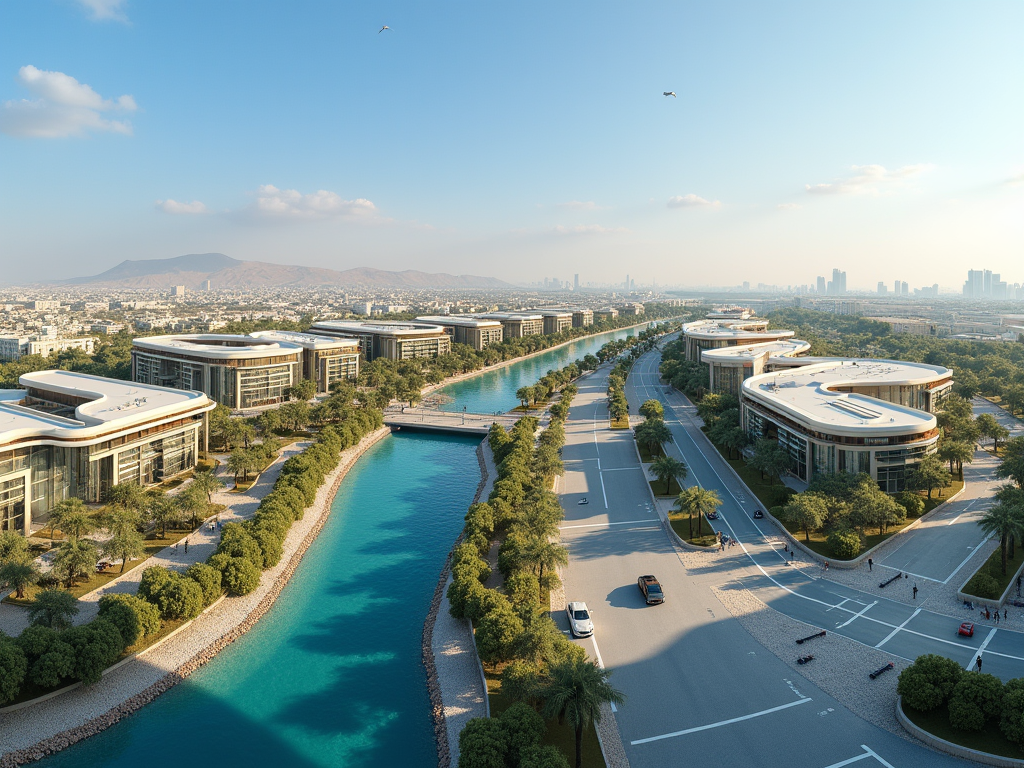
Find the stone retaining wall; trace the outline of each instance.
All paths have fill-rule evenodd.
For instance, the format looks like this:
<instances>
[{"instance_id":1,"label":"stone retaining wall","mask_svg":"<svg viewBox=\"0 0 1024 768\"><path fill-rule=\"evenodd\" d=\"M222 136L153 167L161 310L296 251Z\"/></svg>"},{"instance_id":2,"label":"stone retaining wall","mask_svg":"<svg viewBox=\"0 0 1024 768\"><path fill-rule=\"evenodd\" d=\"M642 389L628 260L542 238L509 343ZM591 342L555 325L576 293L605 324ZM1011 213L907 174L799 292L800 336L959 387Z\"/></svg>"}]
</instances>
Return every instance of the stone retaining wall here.
<instances>
[{"instance_id":1,"label":"stone retaining wall","mask_svg":"<svg viewBox=\"0 0 1024 768\"><path fill-rule=\"evenodd\" d=\"M903 711L901 697L897 697L896 704L896 715L900 724L910 734L935 750L948 753L960 758L1000 768L1024 768L1024 759L1005 757L975 750L944 740L919 727L911 721Z\"/></svg>"},{"instance_id":2,"label":"stone retaining wall","mask_svg":"<svg viewBox=\"0 0 1024 768\"><path fill-rule=\"evenodd\" d=\"M330 509L329 503L321 516L298 545L285 567L278 575L270 589L242 621L154 684L99 716L79 726L66 730L25 749L10 752L0 757L0 768L11 768L39 760L105 730L146 705L206 664L218 653L252 628L272 606L294 573L306 552L328 520ZM382 428L366 438L348 464L339 471L331 484L328 495L332 500L342 481L359 456L382 438L390 434L390 429Z\"/></svg>"}]
</instances>

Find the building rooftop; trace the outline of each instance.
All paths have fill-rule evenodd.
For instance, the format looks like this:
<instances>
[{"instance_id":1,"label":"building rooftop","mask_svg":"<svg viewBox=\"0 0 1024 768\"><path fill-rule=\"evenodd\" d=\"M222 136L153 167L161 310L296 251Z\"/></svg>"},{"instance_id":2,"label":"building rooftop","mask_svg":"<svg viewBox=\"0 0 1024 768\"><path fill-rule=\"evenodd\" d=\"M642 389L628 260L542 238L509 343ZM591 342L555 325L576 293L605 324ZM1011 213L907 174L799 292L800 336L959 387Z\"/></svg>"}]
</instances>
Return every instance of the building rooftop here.
<instances>
[{"instance_id":1,"label":"building rooftop","mask_svg":"<svg viewBox=\"0 0 1024 768\"><path fill-rule=\"evenodd\" d=\"M418 321L440 325L460 326L474 328L493 328L498 327L502 324L497 320L491 319L483 319L479 317L471 315L452 315L450 316L426 316L417 318Z\"/></svg>"},{"instance_id":2,"label":"building rooftop","mask_svg":"<svg viewBox=\"0 0 1024 768\"><path fill-rule=\"evenodd\" d=\"M701 356L702 362L713 363L740 362L749 361L767 354L771 357L789 357L801 354L809 350L811 346L807 341L793 339L791 340L781 340L703 350Z\"/></svg>"},{"instance_id":3,"label":"building rooftop","mask_svg":"<svg viewBox=\"0 0 1024 768\"><path fill-rule=\"evenodd\" d=\"M747 378L742 384L743 395L793 419L804 426L830 434L862 437L868 434L882 436L921 433L936 428L936 417L925 411L854 393L834 392L834 388L858 386L867 387L927 384L952 376L951 371L941 366L883 360L833 360Z\"/></svg>"},{"instance_id":4,"label":"building rooftop","mask_svg":"<svg viewBox=\"0 0 1024 768\"><path fill-rule=\"evenodd\" d=\"M307 349L336 349L340 347L349 347L356 352L359 340L288 331L269 330L253 332L250 336L256 338L284 342L297 345Z\"/></svg>"},{"instance_id":5,"label":"building rooftop","mask_svg":"<svg viewBox=\"0 0 1024 768\"><path fill-rule=\"evenodd\" d=\"M117 430L133 428L142 423L177 418L188 412L200 412L212 409L215 404L203 393L136 383L61 370L26 373L18 381L26 389L0 390L0 446L36 437L44 443L48 439L60 442L74 440L76 445L86 444L91 437L107 437ZM29 388L45 391L69 399L86 401L65 408L69 415L65 416L21 404L28 395Z\"/></svg>"},{"instance_id":6,"label":"building rooftop","mask_svg":"<svg viewBox=\"0 0 1024 768\"><path fill-rule=\"evenodd\" d=\"M749 340L775 340L793 337L796 333L786 330L757 330L757 328L766 324L766 320L722 321L702 320L684 324L682 329L685 336L704 339Z\"/></svg>"},{"instance_id":7,"label":"building rooftop","mask_svg":"<svg viewBox=\"0 0 1024 768\"><path fill-rule=\"evenodd\" d=\"M476 317L485 319L502 320L543 320L543 315L538 312L490 312L481 314Z\"/></svg>"},{"instance_id":8,"label":"building rooftop","mask_svg":"<svg viewBox=\"0 0 1024 768\"><path fill-rule=\"evenodd\" d=\"M264 339L238 334L178 334L135 338L132 345L145 350L196 355L216 360L274 357L284 354L295 354L300 353L303 345L290 341L278 340L270 338Z\"/></svg>"},{"instance_id":9,"label":"building rooftop","mask_svg":"<svg viewBox=\"0 0 1024 768\"><path fill-rule=\"evenodd\" d=\"M396 336L415 336L427 333L444 334L444 327L435 323L413 322L374 322L340 321L320 321L314 324L310 330L315 331L331 331L359 335L368 333L372 334Z\"/></svg>"}]
</instances>

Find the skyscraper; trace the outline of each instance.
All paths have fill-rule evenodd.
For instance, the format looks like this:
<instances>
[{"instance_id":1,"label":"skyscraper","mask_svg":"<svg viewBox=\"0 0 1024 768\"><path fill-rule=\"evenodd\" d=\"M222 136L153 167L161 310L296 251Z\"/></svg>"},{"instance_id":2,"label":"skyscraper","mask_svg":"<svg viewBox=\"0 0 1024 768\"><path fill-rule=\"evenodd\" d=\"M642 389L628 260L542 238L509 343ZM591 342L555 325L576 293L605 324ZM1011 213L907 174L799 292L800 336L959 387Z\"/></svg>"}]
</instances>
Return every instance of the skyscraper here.
<instances>
[{"instance_id":1,"label":"skyscraper","mask_svg":"<svg viewBox=\"0 0 1024 768\"><path fill-rule=\"evenodd\" d=\"M898 297L901 295L901 280L894 280L894 295Z\"/></svg>"},{"instance_id":2,"label":"skyscraper","mask_svg":"<svg viewBox=\"0 0 1024 768\"><path fill-rule=\"evenodd\" d=\"M846 273L838 268L834 268L832 273L831 290L832 295L842 295L846 294Z\"/></svg>"},{"instance_id":3,"label":"skyscraper","mask_svg":"<svg viewBox=\"0 0 1024 768\"><path fill-rule=\"evenodd\" d=\"M909 284L904 280L901 284L901 296L909 296Z\"/></svg>"},{"instance_id":4,"label":"skyscraper","mask_svg":"<svg viewBox=\"0 0 1024 768\"><path fill-rule=\"evenodd\" d=\"M887 292L887 287L883 280L877 283L877 293L880 295L885 295Z\"/></svg>"},{"instance_id":5,"label":"skyscraper","mask_svg":"<svg viewBox=\"0 0 1024 768\"><path fill-rule=\"evenodd\" d=\"M629 274L626 275L625 286L625 290L628 292L630 289L631 283Z\"/></svg>"},{"instance_id":6,"label":"skyscraper","mask_svg":"<svg viewBox=\"0 0 1024 768\"><path fill-rule=\"evenodd\" d=\"M818 276L816 280L816 292L819 294L826 294L826 278L823 276Z\"/></svg>"},{"instance_id":7,"label":"skyscraper","mask_svg":"<svg viewBox=\"0 0 1024 768\"><path fill-rule=\"evenodd\" d=\"M573 292L579 292L580 288L579 275L578 273L574 275L574 281Z\"/></svg>"}]
</instances>

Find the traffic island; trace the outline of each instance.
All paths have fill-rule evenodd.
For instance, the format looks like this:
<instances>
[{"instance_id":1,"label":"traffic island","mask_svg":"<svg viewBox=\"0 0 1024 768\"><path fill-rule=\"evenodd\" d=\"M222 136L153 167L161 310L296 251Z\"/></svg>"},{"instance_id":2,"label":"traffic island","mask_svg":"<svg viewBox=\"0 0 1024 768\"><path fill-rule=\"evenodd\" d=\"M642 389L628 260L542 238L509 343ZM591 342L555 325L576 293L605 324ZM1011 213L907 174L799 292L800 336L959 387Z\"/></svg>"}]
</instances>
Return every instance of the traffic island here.
<instances>
[{"instance_id":1,"label":"traffic island","mask_svg":"<svg viewBox=\"0 0 1024 768\"><path fill-rule=\"evenodd\" d=\"M981 731L957 731L950 726L948 706L944 705L928 712L922 712L903 705L901 697L897 697L895 710L898 722L909 734L936 750L979 763L1004 768L1024 768L1024 751L1005 737L1000 730L998 721L990 721Z\"/></svg>"}]
</instances>

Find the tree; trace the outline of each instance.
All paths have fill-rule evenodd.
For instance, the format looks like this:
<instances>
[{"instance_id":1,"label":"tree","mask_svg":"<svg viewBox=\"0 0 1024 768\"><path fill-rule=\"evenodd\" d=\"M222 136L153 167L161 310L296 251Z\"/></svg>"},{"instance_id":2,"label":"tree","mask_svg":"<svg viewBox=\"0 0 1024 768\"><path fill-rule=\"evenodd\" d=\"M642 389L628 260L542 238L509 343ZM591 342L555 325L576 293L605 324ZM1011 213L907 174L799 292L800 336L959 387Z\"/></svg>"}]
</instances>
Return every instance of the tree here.
<instances>
[{"instance_id":1,"label":"tree","mask_svg":"<svg viewBox=\"0 0 1024 768\"><path fill-rule=\"evenodd\" d=\"M784 508L783 517L805 533L805 541L809 543L809 531L819 529L823 524L828 513L828 509L823 498L815 493L800 493L790 499Z\"/></svg>"},{"instance_id":2,"label":"tree","mask_svg":"<svg viewBox=\"0 0 1024 768\"><path fill-rule=\"evenodd\" d=\"M95 566L99 558L99 553L95 545L89 540L70 538L59 546L53 560L52 573L66 583L67 588L72 588L76 580L88 574Z\"/></svg>"},{"instance_id":3,"label":"tree","mask_svg":"<svg viewBox=\"0 0 1024 768\"><path fill-rule=\"evenodd\" d=\"M960 665L948 658L935 654L925 654L917 658L913 664L900 673L897 691L907 706L920 711L929 711L938 707L948 700L964 672Z\"/></svg>"},{"instance_id":4,"label":"tree","mask_svg":"<svg viewBox=\"0 0 1024 768\"><path fill-rule=\"evenodd\" d=\"M1006 738L1020 746L1024 746L1024 677L1008 680L1004 686L1004 694L1000 725L1002 732Z\"/></svg>"},{"instance_id":5,"label":"tree","mask_svg":"<svg viewBox=\"0 0 1024 768\"><path fill-rule=\"evenodd\" d=\"M507 599L496 600L489 611L478 621L475 636L480 659L487 663L496 663L510 660L513 656L516 644L524 629L522 621ZM505 596L497 593L501 598Z\"/></svg>"},{"instance_id":6,"label":"tree","mask_svg":"<svg viewBox=\"0 0 1024 768\"><path fill-rule=\"evenodd\" d=\"M135 482L123 482L109 487L104 495L104 501L115 510L139 515L146 505L146 493L142 486Z\"/></svg>"},{"instance_id":7,"label":"tree","mask_svg":"<svg viewBox=\"0 0 1024 768\"><path fill-rule=\"evenodd\" d=\"M515 766L520 765L522 753L530 748L539 744L540 740L546 731L546 726L542 717L530 706L522 702L513 704L500 715L500 724L505 737L507 759L509 764Z\"/></svg>"},{"instance_id":8,"label":"tree","mask_svg":"<svg viewBox=\"0 0 1024 768\"><path fill-rule=\"evenodd\" d=\"M0 583L5 583L7 587L14 590L16 598L23 599L25 588L38 582L39 574L38 568L33 560L24 560L20 561L12 560L0 565Z\"/></svg>"},{"instance_id":9,"label":"tree","mask_svg":"<svg viewBox=\"0 0 1024 768\"><path fill-rule=\"evenodd\" d=\"M960 480L963 481L963 463L973 463L974 448L972 444L960 441L945 441L937 452L940 459L949 463L949 472L952 473L955 467L959 472Z\"/></svg>"},{"instance_id":10,"label":"tree","mask_svg":"<svg viewBox=\"0 0 1024 768\"><path fill-rule=\"evenodd\" d=\"M74 616L78 614L79 608L77 599L68 592L58 589L45 589L38 593L33 603L28 610L30 624L44 626L59 631L69 628L72 624Z\"/></svg>"},{"instance_id":11,"label":"tree","mask_svg":"<svg viewBox=\"0 0 1024 768\"><path fill-rule=\"evenodd\" d=\"M120 574L124 572L128 560L134 560L142 557L145 552L145 547L142 535L134 528L127 528L113 533L103 545L103 551L105 555L113 560L121 560Z\"/></svg>"},{"instance_id":12,"label":"tree","mask_svg":"<svg viewBox=\"0 0 1024 768\"><path fill-rule=\"evenodd\" d=\"M159 611L155 605L134 595L120 594L107 594L100 598L98 615L117 627L126 646L132 646L141 638L154 633L161 628Z\"/></svg>"},{"instance_id":13,"label":"tree","mask_svg":"<svg viewBox=\"0 0 1024 768\"><path fill-rule=\"evenodd\" d=\"M233 473L235 486L237 486L239 481L239 475L242 475L243 481L248 480L249 473L259 468L250 449L236 448L229 456L226 463L227 469Z\"/></svg>"},{"instance_id":14,"label":"tree","mask_svg":"<svg viewBox=\"0 0 1024 768\"><path fill-rule=\"evenodd\" d=\"M23 651L16 643L3 636L0 636L0 704L7 704L16 698L20 690L28 669L28 664Z\"/></svg>"},{"instance_id":15,"label":"tree","mask_svg":"<svg viewBox=\"0 0 1024 768\"><path fill-rule=\"evenodd\" d=\"M1024 489L1024 437L1019 437L1008 440L1004 445L1004 455L1001 463L996 472L997 477L1012 480L1020 489Z\"/></svg>"},{"instance_id":16,"label":"tree","mask_svg":"<svg viewBox=\"0 0 1024 768\"><path fill-rule=\"evenodd\" d=\"M290 424L293 430L298 431L307 426L310 420L310 407L307 402L299 400L285 403L279 408L279 412L283 421Z\"/></svg>"},{"instance_id":17,"label":"tree","mask_svg":"<svg viewBox=\"0 0 1024 768\"><path fill-rule=\"evenodd\" d=\"M59 514L57 524L68 539L78 539L96 528L97 524L96 519L79 500L75 499L79 504L72 504L61 510Z\"/></svg>"},{"instance_id":18,"label":"tree","mask_svg":"<svg viewBox=\"0 0 1024 768\"><path fill-rule=\"evenodd\" d=\"M459 757L458 768L506 768L505 756L507 747L505 731L497 718L482 717L469 720L459 734Z\"/></svg>"},{"instance_id":19,"label":"tree","mask_svg":"<svg viewBox=\"0 0 1024 768\"><path fill-rule=\"evenodd\" d=\"M999 502L986 511L978 522L982 530L987 533L998 536L1000 540L1001 564L1001 572L1004 577L1007 572L1007 541L1024 536L1024 504L1013 504L1006 502Z\"/></svg>"},{"instance_id":20,"label":"tree","mask_svg":"<svg viewBox=\"0 0 1024 768\"><path fill-rule=\"evenodd\" d=\"M1014 384L1005 388L1002 397L1002 402L1013 415L1024 407L1024 384Z\"/></svg>"},{"instance_id":21,"label":"tree","mask_svg":"<svg viewBox=\"0 0 1024 768\"><path fill-rule=\"evenodd\" d=\"M188 517L192 528L195 528L199 519L205 517L209 504L206 493L201 488L190 485L174 497L182 517Z\"/></svg>"},{"instance_id":22,"label":"tree","mask_svg":"<svg viewBox=\"0 0 1024 768\"><path fill-rule=\"evenodd\" d=\"M697 515L697 529L699 533L702 529L702 516L715 512L722 502L720 497L715 491L696 486L682 490L677 497L675 507L680 513L689 515L689 533L691 540L693 536L693 516Z\"/></svg>"},{"instance_id":23,"label":"tree","mask_svg":"<svg viewBox=\"0 0 1024 768\"><path fill-rule=\"evenodd\" d=\"M926 457L914 467L907 472L907 483L913 488L919 490L926 490L929 500L933 490L939 489L941 494L941 489L949 485L951 481L951 476L937 456L931 455Z\"/></svg>"},{"instance_id":24,"label":"tree","mask_svg":"<svg viewBox=\"0 0 1024 768\"><path fill-rule=\"evenodd\" d=\"M754 454L749 463L751 467L758 470L763 478L766 474L770 480L770 485L774 486L774 480L791 466L792 461L788 453L783 450L775 441L767 438L762 438L755 443Z\"/></svg>"},{"instance_id":25,"label":"tree","mask_svg":"<svg viewBox=\"0 0 1024 768\"><path fill-rule=\"evenodd\" d=\"M567 723L575 731L575 768L582 768L582 738L584 730L601 720L601 705L614 703L620 705L625 702L625 696L608 683L610 671L602 668L590 660L569 660L551 665L548 670L548 681L543 693L544 703L543 714L549 718L555 717Z\"/></svg>"},{"instance_id":26,"label":"tree","mask_svg":"<svg viewBox=\"0 0 1024 768\"><path fill-rule=\"evenodd\" d=\"M168 524L175 524L181 520L181 511L175 498L161 494L149 499L146 509L146 519L154 524L154 527L159 528L161 532L161 538L166 538Z\"/></svg>"},{"instance_id":27,"label":"tree","mask_svg":"<svg viewBox=\"0 0 1024 768\"><path fill-rule=\"evenodd\" d=\"M59 528L63 531L64 529L60 522L67 516L73 516L76 520L78 513L86 513L86 508L84 503L80 498L74 497L70 497L55 504L50 513L49 521L50 533L50 538L52 542L55 528Z\"/></svg>"},{"instance_id":28,"label":"tree","mask_svg":"<svg viewBox=\"0 0 1024 768\"><path fill-rule=\"evenodd\" d=\"M637 442L646 445L653 454L657 450L664 444L672 440L672 435L669 429L661 419L648 419L635 428L635 435Z\"/></svg>"},{"instance_id":29,"label":"tree","mask_svg":"<svg viewBox=\"0 0 1024 768\"><path fill-rule=\"evenodd\" d=\"M688 469L685 463L665 454L654 459L651 465L651 470L661 483L662 481L665 485L665 494L669 495L671 482L673 480L680 482L686 478L688 474Z\"/></svg>"},{"instance_id":30,"label":"tree","mask_svg":"<svg viewBox=\"0 0 1024 768\"><path fill-rule=\"evenodd\" d=\"M948 703L950 724L955 730L976 731L983 729L986 722L999 716L1002 709L1003 683L994 675L977 672L965 672L960 678L953 690Z\"/></svg>"},{"instance_id":31,"label":"tree","mask_svg":"<svg viewBox=\"0 0 1024 768\"><path fill-rule=\"evenodd\" d=\"M995 417L989 413L981 413L975 420L979 432L982 437L987 437L993 439L994 451L998 455L999 441L1008 438L1010 433L1008 429L999 423Z\"/></svg>"},{"instance_id":32,"label":"tree","mask_svg":"<svg viewBox=\"0 0 1024 768\"><path fill-rule=\"evenodd\" d=\"M664 409L662 404L658 400L652 399L648 399L639 407L639 414L646 419L656 419L660 420L664 418Z\"/></svg>"},{"instance_id":33,"label":"tree","mask_svg":"<svg viewBox=\"0 0 1024 768\"><path fill-rule=\"evenodd\" d=\"M287 391L288 396L299 401L308 401L314 398L316 394L316 386L315 382L309 379L302 379L289 387Z\"/></svg>"},{"instance_id":34,"label":"tree","mask_svg":"<svg viewBox=\"0 0 1024 768\"><path fill-rule=\"evenodd\" d=\"M206 471L196 471L191 482L191 486L206 495L208 503L212 503L212 494L218 491L225 487L224 482L214 474L212 470ZM265 436L265 440L269 437L270 436Z\"/></svg>"}]
</instances>

